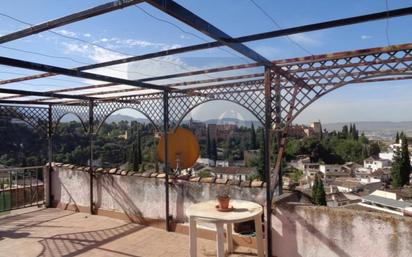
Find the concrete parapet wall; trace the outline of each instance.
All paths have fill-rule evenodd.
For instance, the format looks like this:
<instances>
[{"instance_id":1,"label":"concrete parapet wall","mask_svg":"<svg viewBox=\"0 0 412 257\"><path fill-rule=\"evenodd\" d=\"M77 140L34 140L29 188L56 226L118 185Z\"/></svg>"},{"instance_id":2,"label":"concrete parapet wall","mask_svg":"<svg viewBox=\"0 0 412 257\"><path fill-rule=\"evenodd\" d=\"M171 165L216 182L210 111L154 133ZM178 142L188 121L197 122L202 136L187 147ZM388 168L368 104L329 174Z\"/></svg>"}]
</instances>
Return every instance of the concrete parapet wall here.
<instances>
[{"instance_id":1,"label":"concrete parapet wall","mask_svg":"<svg viewBox=\"0 0 412 257\"><path fill-rule=\"evenodd\" d=\"M115 169L97 169L95 174L93 192L96 211L110 211L124 213L131 217L142 217L150 219L165 219L165 182L164 175L150 172L138 173ZM195 177L182 176L169 179L170 213L176 221L186 221L185 211L192 203L215 199L219 187L227 186L233 199L242 199L257 202L263 205L265 201L264 183L258 181L237 183L236 181L232 181L210 178L199 179ZM90 179L87 167L79 167L72 165L55 164L52 174L52 192L54 205L59 204L60 208L69 205L71 209L84 210L90 205Z\"/></svg>"},{"instance_id":2,"label":"concrete parapet wall","mask_svg":"<svg viewBox=\"0 0 412 257\"><path fill-rule=\"evenodd\" d=\"M272 215L273 256L282 257L311 257L315 256L326 257L357 257L361 256L386 257L410 257L412 252L412 218L380 213L343 208L316 207L302 204L284 203L294 198L292 193L288 200L277 202ZM165 220L165 186L164 174L143 173L134 173L113 169L109 170L97 169L94 181L94 203L98 214L128 219L144 223L148 221ZM223 185L228 185L232 198L254 201L261 204L265 204L265 196L264 183L258 182L248 183L222 180L191 178L184 176L170 179L170 212L176 221L186 221L185 211L191 204L216 198L217 188ZM56 164L52 173L52 192L54 199L54 204L62 208L76 209L80 211L88 211L89 201L89 177L88 168L69 165Z\"/></svg>"},{"instance_id":3,"label":"concrete parapet wall","mask_svg":"<svg viewBox=\"0 0 412 257\"><path fill-rule=\"evenodd\" d=\"M273 245L274 256L281 257L292 257L296 256L303 257L323 256L332 257L365 257L369 256L376 257L407 257L411 256L412 250L412 219L383 213L375 213L343 208L335 208L319 207L287 204L283 204L275 209L272 217Z\"/></svg>"}]
</instances>

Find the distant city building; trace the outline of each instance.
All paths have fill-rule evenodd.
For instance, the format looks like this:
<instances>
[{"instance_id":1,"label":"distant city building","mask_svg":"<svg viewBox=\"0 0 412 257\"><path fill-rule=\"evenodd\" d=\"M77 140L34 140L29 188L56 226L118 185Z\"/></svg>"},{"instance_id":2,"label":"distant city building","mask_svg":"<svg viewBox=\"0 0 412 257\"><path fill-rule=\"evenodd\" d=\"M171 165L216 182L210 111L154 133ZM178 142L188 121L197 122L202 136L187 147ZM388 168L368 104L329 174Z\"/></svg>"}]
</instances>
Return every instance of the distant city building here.
<instances>
[{"instance_id":1,"label":"distant city building","mask_svg":"<svg viewBox=\"0 0 412 257\"><path fill-rule=\"evenodd\" d=\"M391 192L380 190L375 190L372 194L362 197L362 201L359 205L374 209L404 216L412 216L412 203L404 201L396 192Z\"/></svg>"},{"instance_id":2,"label":"distant city building","mask_svg":"<svg viewBox=\"0 0 412 257\"><path fill-rule=\"evenodd\" d=\"M389 183L390 181L390 168L386 168L384 169L380 168L372 172L370 169L366 169L358 170L359 171L355 173L356 178L362 183L365 184L379 182Z\"/></svg>"},{"instance_id":3,"label":"distant city building","mask_svg":"<svg viewBox=\"0 0 412 257\"><path fill-rule=\"evenodd\" d=\"M351 175L351 171L349 168L349 170L343 167L343 165L333 164L323 164L319 166L319 170L322 174L325 182L327 182L334 181L336 178L341 177L348 177Z\"/></svg>"},{"instance_id":4,"label":"distant city building","mask_svg":"<svg viewBox=\"0 0 412 257\"><path fill-rule=\"evenodd\" d=\"M337 189L338 192L343 192L347 193L352 192L357 192L361 190L363 186L359 181L354 178L336 178L332 181L329 181L325 184L327 185L333 188L333 187Z\"/></svg>"},{"instance_id":5,"label":"distant city building","mask_svg":"<svg viewBox=\"0 0 412 257\"><path fill-rule=\"evenodd\" d=\"M203 122L194 121L193 119L190 119L188 124L189 128L193 133L199 140L203 140L207 139L207 128L205 123Z\"/></svg>"},{"instance_id":6,"label":"distant city building","mask_svg":"<svg viewBox=\"0 0 412 257\"><path fill-rule=\"evenodd\" d=\"M233 166L229 167L217 167L211 172L215 174L217 178L229 179L234 180L239 180L244 181L248 178L247 177L257 172L255 167L238 167Z\"/></svg>"},{"instance_id":7,"label":"distant city building","mask_svg":"<svg viewBox=\"0 0 412 257\"><path fill-rule=\"evenodd\" d=\"M298 138L312 137L316 137L321 138L322 136L322 129L321 122L319 121L317 122L312 122L309 126L303 125L299 125L297 124L289 126L288 131L288 136Z\"/></svg>"},{"instance_id":8,"label":"distant city building","mask_svg":"<svg viewBox=\"0 0 412 257\"><path fill-rule=\"evenodd\" d=\"M364 168L370 169L371 171L375 171L379 169L385 168L390 166L390 161L386 159L374 158L375 157L370 157L364 160Z\"/></svg>"}]
</instances>

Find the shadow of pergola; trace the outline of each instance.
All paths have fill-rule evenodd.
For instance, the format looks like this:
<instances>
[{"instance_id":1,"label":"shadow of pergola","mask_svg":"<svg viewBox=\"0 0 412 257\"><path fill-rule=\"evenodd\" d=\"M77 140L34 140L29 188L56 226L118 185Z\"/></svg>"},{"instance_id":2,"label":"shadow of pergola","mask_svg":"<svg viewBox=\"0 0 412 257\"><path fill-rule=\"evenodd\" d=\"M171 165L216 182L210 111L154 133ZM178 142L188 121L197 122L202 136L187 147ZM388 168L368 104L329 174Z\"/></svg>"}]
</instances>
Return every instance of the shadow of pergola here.
<instances>
[{"instance_id":1,"label":"shadow of pergola","mask_svg":"<svg viewBox=\"0 0 412 257\"><path fill-rule=\"evenodd\" d=\"M10 216L0 219L0 238L4 237L7 238L17 238L18 233L16 231L29 228L45 226L46 227L52 227L52 225L45 225L45 223L69 216L73 215L75 213L61 213L56 216L56 212L49 212L44 209L40 209L33 211L29 212Z\"/></svg>"},{"instance_id":2,"label":"shadow of pergola","mask_svg":"<svg viewBox=\"0 0 412 257\"><path fill-rule=\"evenodd\" d=\"M39 241L43 248L38 257L42 256L47 257L62 256L66 257L75 256L84 253L93 249L98 249L102 251L109 252L113 255L137 257L142 257L131 254L101 247L105 244L122 238L146 227L134 224L126 224L121 226L106 229L73 233L60 234L48 238L44 238Z\"/></svg>"}]
</instances>

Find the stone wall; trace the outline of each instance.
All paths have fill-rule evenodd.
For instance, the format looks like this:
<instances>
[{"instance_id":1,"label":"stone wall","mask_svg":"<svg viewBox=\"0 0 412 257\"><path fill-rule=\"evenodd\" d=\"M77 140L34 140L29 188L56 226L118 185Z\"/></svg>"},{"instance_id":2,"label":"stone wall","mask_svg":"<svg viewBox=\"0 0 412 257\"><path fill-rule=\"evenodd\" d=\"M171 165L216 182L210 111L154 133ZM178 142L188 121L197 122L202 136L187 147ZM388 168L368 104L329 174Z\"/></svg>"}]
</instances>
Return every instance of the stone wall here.
<instances>
[{"instance_id":1,"label":"stone wall","mask_svg":"<svg viewBox=\"0 0 412 257\"><path fill-rule=\"evenodd\" d=\"M117 212L126 214L130 218L142 217L150 219L165 219L165 182L164 175L150 172L138 173L115 169L97 169L94 181L94 202L96 210ZM264 205L265 197L264 184L260 181L248 182L231 181L224 179L204 178L182 176L169 179L170 213L176 221L186 221L185 211L192 203L215 199L219 187L230 186L230 194L233 199L241 199L254 201ZM52 186L53 204L74 209L87 211L90 203L89 178L88 168L69 165L55 164L52 174Z\"/></svg>"},{"instance_id":2,"label":"stone wall","mask_svg":"<svg viewBox=\"0 0 412 257\"><path fill-rule=\"evenodd\" d=\"M385 257L407 257L411 256L412 250L412 219L404 217L381 213L361 211L344 208L332 208L308 206L289 204L283 204L275 209L272 217L273 245L274 256L281 257L292 257L296 256L303 257L323 256L332 257L355 257L362 256Z\"/></svg>"}]
</instances>

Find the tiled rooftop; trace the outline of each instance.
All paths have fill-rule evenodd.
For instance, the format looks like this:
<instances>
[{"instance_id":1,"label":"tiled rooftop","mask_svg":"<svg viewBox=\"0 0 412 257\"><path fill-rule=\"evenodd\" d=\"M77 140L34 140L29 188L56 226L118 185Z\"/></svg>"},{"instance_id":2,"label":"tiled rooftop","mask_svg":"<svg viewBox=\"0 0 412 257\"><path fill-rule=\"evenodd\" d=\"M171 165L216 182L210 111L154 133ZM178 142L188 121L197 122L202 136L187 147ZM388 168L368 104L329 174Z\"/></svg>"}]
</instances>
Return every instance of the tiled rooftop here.
<instances>
[{"instance_id":1,"label":"tiled rooftop","mask_svg":"<svg viewBox=\"0 0 412 257\"><path fill-rule=\"evenodd\" d=\"M153 257L189 257L189 237L183 234L168 232L157 228L144 226L120 220L99 216L54 209L40 209L36 208L23 213L7 215L0 218L0 257L10 257L75 256L102 257L106 256ZM215 249L215 241L198 238L198 257L216 256ZM243 247L238 247L235 254L229 256L255 256L255 250Z\"/></svg>"}]
</instances>

